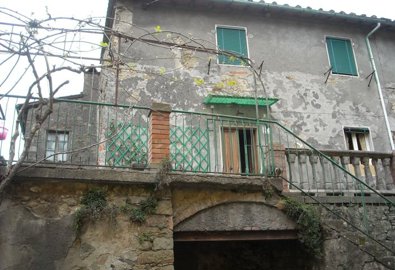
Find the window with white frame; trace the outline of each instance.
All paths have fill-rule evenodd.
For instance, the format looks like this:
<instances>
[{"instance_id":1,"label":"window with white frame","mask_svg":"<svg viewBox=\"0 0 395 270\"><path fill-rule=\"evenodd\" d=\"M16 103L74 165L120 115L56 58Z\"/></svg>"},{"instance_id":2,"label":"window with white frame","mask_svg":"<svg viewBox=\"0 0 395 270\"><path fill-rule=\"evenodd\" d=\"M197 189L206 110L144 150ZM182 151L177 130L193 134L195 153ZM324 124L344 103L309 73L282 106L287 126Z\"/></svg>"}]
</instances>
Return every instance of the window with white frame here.
<instances>
[{"instance_id":1,"label":"window with white frame","mask_svg":"<svg viewBox=\"0 0 395 270\"><path fill-rule=\"evenodd\" d=\"M337 74L357 76L358 75L357 70L356 63L352 46L351 40L349 39L338 38L330 37L326 37L326 42L329 59L332 71L333 74Z\"/></svg>"},{"instance_id":2,"label":"window with white frame","mask_svg":"<svg viewBox=\"0 0 395 270\"><path fill-rule=\"evenodd\" d=\"M344 132L346 140L346 145L348 149L348 150L365 151L371 151L370 138L369 133L369 129L367 128L362 128L344 127Z\"/></svg>"},{"instance_id":3,"label":"window with white frame","mask_svg":"<svg viewBox=\"0 0 395 270\"><path fill-rule=\"evenodd\" d=\"M241 27L236 27L216 26L217 42L218 50L229 53L231 55L223 54L219 54L218 59L218 64L239 65L243 65L244 63L243 58L248 58L248 51L247 44L246 29Z\"/></svg>"},{"instance_id":4,"label":"window with white frame","mask_svg":"<svg viewBox=\"0 0 395 270\"><path fill-rule=\"evenodd\" d=\"M48 131L47 133L46 148L46 157L48 157L47 161L59 162L63 162L67 161L67 155L68 154L64 153L68 151L68 139L69 135L68 132L60 131Z\"/></svg>"}]
</instances>

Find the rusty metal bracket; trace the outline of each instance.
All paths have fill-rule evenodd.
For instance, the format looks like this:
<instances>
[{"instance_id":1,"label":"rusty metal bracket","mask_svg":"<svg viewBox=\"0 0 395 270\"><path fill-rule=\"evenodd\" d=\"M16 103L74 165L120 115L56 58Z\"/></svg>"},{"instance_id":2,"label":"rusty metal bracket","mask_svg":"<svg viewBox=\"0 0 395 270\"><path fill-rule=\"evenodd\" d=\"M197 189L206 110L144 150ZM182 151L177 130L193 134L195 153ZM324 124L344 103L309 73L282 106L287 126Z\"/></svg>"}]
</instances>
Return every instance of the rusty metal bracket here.
<instances>
[{"instance_id":1,"label":"rusty metal bracket","mask_svg":"<svg viewBox=\"0 0 395 270\"><path fill-rule=\"evenodd\" d=\"M370 77L368 85L369 88L371 83L374 73L375 74L376 71L375 70L371 72L365 79L368 79Z\"/></svg>"},{"instance_id":2,"label":"rusty metal bracket","mask_svg":"<svg viewBox=\"0 0 395 270\"><path fill-rule=\"evenodd\" d=\"M324 76L327 75L325 82L325 84L326 84L328 80L330 75L331 75L331 72L333 68L331 66L324 74Z\"/></svg>"},{"instance_id":3,"label":"rusty metal bracket","mask_svg":"<svg viewBox=\"0 0 395 270\"><path fill-rule=\"evenodd\" d=\"M4 113L0 104L0 120L6 120Z\"/></svg>"},{"instance_id":4,"label":"rusty metal bracket","mask_svg":"<svg viewBox=\"0 0 395 270\"><path fill-rule=\"evenodd\" d=\"M264 62L264 60L263 60L260 65L259 68L259 78L261 75Z\"/></svg>"},{"instance_id":5,"label":"rusty metal bracket","mask_svg":"<svg viewBox=\"0 0 395 270\"><path fill-rule=\"evenodd\" d=\"M143 9L145 10L146 9L153 4L154 4L160 1L161 0L154 0L152 1L151 1L147 3L143 4Z\"/></svg>"}]
</instances>

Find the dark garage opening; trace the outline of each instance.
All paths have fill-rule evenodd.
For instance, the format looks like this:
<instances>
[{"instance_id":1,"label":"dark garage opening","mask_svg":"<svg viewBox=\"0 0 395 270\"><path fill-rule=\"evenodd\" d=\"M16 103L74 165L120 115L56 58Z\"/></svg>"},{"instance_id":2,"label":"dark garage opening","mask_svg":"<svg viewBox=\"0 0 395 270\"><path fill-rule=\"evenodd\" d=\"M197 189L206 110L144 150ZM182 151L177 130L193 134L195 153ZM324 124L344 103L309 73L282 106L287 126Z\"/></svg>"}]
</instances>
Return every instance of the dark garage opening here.
<instances>
[{"instance_id":1,"label":"dark garage opening","mask_svg":"<svg viewBox=\"0 0 395 270\"><path fill-rule=\"evenodd\" d=\"M307 255L299 241L295 240L264 240L262 241L176 241L174 246L175 266L175 270L267 270L285 270L312 269L311 265L312 259Z\"/></svg>"}]
</instances>

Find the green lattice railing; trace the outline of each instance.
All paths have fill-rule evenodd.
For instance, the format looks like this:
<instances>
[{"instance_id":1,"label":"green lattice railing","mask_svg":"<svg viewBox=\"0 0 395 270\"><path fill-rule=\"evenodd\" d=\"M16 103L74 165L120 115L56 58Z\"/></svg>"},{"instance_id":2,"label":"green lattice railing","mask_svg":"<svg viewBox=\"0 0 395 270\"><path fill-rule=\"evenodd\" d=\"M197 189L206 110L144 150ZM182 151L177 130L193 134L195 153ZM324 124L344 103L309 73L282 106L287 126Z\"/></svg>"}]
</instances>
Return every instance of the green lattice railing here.
<instances>
[{"instance_id":1,"label":"green lattice railing","mask_svg":"<svg viewBox=\"0 0 395 270\"><path fill-rule=\"evenodd\" d=\"M208 172L210 168L209 136L208 128L194 127L176 126L170 129L170 148L171 158L175 170L198 172Z\"/></svg>"},{"instance_id":2,"label":"green lattice railing","mask_svg":"<svg viewBox=\"0 0 395 270\"><path fill-rule=\"evenodd\" d=\"M148 130L145 126L136 125L133 123L126 123L119 122L116 124L111 121L108 133L106 135L109 140L106 149L106 165L113 166L130 166L134 164L145 165L148 163Z\"/></svg>"},{"instance_id":3,"label":"green lattice railing","mask_svg":"<svg viewBox=\"0 0 395 270\"><path fill-rule=\"evenodd\" d=\"M178 111L173 111L171 115L170 146L170 157L174 171L183 171L209 173L225 173L251 175L265 174L272 173L274 167L273 165L270 127L264 123L259 123L255 120L245 119L235 117L204 115L206 114Z\"/></svg>"}]
</instances>

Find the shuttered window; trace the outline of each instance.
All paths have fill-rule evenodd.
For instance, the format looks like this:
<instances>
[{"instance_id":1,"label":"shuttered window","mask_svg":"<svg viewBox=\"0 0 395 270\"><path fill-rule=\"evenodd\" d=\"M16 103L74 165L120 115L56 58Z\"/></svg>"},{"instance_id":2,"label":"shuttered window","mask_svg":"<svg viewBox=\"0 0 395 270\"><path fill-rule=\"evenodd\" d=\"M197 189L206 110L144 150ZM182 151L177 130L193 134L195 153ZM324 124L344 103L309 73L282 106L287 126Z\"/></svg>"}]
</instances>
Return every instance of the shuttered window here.
<instances>
[{"instance_id":1,"label":"shuttered window","mask_svg":"<svg viewBox=\"0 0 395 270\"><path fill-rule=\"evenodd\" d=\"M259 169L258 167L257 142L257 138L256 134L257 130L254 128L235 128L223 127L222 131L223 133L223 141L224 173L258 173Z\"/></svg>"},{"instance_id":2,"label":"shuttered window","mask_svg":"<svg viewBox=\"0 0 395 270\"><path fill-rule=\"evenodd\" d=\"M363 151L370 151L371 149L369 142L369 129L365 128L361 128L345 127L344 129L344 133L346 138L346 142L348 149L348 150Z\"/></svg>"},{"instance_id":3,"label":"shuttered window","mask_svg":"<svg viewBox=\"0 0 395 270\"><path fill-rule=\"evenodd\" d=\"M221 64L238 65L242 65L243 63L242 59L241 59L236 56L248 58L247 42L246 37L246 29L233 28L217 27L217 44L219 50L228 52L237 55L235 56L229 56L221 54L219 56L219 63Z\"/></svg>"},{"instance_id":4,"label":"shuttered window","mask_svg":"<svg viewBox=\"0 0 395 270\"><path fill-rule=\"evenodd\" d=\"M328 52L333 74L340 74L357 76L357 71L353 52L351 42L350 40L346 39L333 38L327 37L326 40Z\"/></svg>"}]
</instances>

